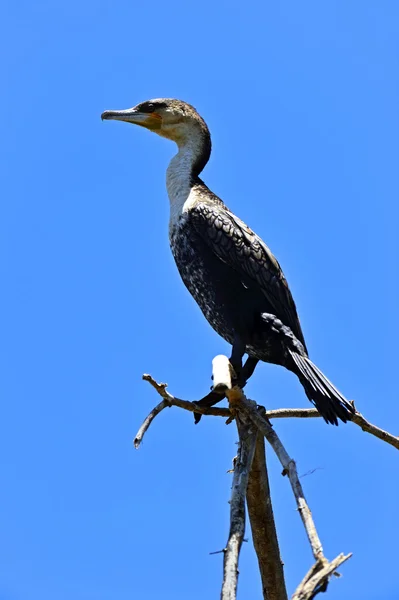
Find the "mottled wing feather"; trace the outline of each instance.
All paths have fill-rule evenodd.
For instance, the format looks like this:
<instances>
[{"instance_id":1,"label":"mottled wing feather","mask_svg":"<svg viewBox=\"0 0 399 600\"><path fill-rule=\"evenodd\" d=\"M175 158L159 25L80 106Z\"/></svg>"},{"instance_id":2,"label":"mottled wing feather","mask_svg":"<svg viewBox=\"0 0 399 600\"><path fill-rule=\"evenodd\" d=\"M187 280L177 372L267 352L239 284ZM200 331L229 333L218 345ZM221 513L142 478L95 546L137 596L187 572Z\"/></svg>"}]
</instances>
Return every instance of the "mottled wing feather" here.
<instances>
[{"instance_id":1,"label":"mottled wing feather","mask_svg":"<svg viewBox=\"0 0 399 600\"><path fill-rule=\"evenodd\" d=\"M212 250L217 257L238 272L242 272L258 283L274 314L286 325L290 328L299 341L306 347L304 340L295 305L286 280L278 262L264 242L244 223L224 206L216 205L205 202L200 202L190 209L188 217L197 232Z\"/></svg>"}]
</instances>

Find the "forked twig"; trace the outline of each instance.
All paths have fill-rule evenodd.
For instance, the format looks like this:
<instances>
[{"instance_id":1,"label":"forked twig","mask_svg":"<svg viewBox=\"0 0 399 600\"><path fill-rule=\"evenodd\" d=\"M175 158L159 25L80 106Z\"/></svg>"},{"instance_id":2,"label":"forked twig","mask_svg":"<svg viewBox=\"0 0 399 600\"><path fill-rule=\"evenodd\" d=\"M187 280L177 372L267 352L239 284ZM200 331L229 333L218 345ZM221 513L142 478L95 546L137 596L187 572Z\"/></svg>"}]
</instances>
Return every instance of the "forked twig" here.
<instances>
[{"instance_id":1,"label":"forked twig","mask_svg":"<svg viewBox=\"0 0 399 600\"><path fill-rule=\"evenodd\" d=\"M352 554L345 555L341 554L330 562L316 562L309 571L297 588L292 597L291 600L311 600L320 592L325 592L330 578L335 572L338 567L352 556Z\"/></svg>"},{"instance_id":2,"label":"forked twig","mask_svg":"<svg viewBox=\"0 0 399 600\"><path fill-rule=\"evenodd\" d=\"M228 418L231 417L231 413L229 409L216 407L202 408L198 406L193 402L186 401L171 395L167 390L167 384L156 382L150 374L145 374L141 377L152 386L163 399L164 400L160 403L151 411L142 424L135 437L133 443L136 449L138 449L146 432L154 419L165 407L177 406L190 412L194 412L206 415L220 416Z\"/></svg>"}]
</instances>

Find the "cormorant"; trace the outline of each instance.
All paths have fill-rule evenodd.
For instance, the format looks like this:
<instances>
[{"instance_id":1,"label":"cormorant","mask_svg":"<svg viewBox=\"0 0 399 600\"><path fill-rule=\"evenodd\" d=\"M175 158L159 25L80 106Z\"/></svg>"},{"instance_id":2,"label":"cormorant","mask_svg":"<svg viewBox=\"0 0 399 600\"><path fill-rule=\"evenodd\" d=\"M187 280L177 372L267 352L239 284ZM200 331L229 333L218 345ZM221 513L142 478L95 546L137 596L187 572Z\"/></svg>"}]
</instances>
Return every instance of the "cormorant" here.
<instances>
[{"instance_id":1,"label":"cormorant","mask_svg":"<svg viewBox=\"0 0 399 600\"><path fill-rule=\"evenodd\" d=\"M130 109L103 112L102 119L126 121L143 127L175 142L179 151L172 159L167 170L166 182L170 205L169 240L175 261L183 281L210 324L232 346L231 361L241 386L245 384L259 361L282 365L297 375L309 400L314 404L327 423L338 425L337 418L345 422L351 419L353 407L309 358L296 307L280 265L264 242L248 226L229 210L222 200L211 191L199 177L209 159L211 151L211 138L207 125L192 105L179 100L162 98L143 102ZM242 360L245 352L249 356L243 367Z\"/></svg>"}]
</instances>

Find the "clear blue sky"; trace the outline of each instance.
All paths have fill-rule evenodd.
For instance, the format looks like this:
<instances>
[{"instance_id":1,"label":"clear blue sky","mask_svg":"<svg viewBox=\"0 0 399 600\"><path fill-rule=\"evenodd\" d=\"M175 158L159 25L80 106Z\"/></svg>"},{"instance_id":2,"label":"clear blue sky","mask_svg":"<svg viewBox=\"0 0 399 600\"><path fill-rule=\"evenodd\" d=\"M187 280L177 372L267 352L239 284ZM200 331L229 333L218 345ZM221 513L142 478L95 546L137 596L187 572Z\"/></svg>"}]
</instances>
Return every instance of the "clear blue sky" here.
<instances>
[{"instance_id":1,"label":"clear blue sky","mask_svg":"<svg viewBox=\"0 0 399 600\"><path fill-rule=\"evenodd\" d=\"M170 391L190 400L209 390L211 358L229 349L208 325L180 281L168 248L165 168L175 149L171 143L130 125L100 121L103 109L128 107L151 97L178 97L194 104L210 125L215 150L203 176L210 187L265 239L281 262L295 297L311 357L370 420L399 434L398 371L398 249L399 147L398 4L393 1L222 2L64 2L8 0L2 10L1 178L2 390L1 434L0 600L126 600L134 598L180 600L219 597L222 556L208 554L223 547L227 537L231 475L226 474L236 450L236 429L213 417L194 427L190 414L170 409L155 421L139 453L130 443L140 423L159 398L140 378L144 371L170 384ZM344 578L331 584L328 599L397 599L399 453L351 425L334 428L318 420L275 423L301 474L317 469L302 480L328 557L352 550L354 558L342 568ZM288 587L291 593L312 561L290 489L274 457L269 452L272 492ZM295 376L280 368L261 364L248 388L248 395L269 407L310 406ZM256 564L250 544L243 545L239 598L261 598Z\"/></svg>"}]
</instances>

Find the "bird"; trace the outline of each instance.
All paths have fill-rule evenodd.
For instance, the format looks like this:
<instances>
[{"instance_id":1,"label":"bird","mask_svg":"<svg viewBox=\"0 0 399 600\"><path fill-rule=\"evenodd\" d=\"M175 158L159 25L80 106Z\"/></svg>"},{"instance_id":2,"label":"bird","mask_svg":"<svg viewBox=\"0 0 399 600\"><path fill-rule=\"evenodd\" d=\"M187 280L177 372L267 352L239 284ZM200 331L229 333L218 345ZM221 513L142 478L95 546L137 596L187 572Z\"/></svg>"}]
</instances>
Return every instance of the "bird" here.
<instances>
[{"instance_id":1,"label":"bird","mask_svg":"<svg viewBox=\"0 0 399 600\"><path fill-rule=\"evenodd\" d=\"M102 120L117 120L137 125L176 143L178 151L169 164L166 174L166 184L170 205L169 234L170 247L181 278L212 328L232 346L230 361L238 383L243 387L254 371L259 361L283 366L298 377L307 396L327 423L338 425L338 419L345 423L352 418L354 407L310 359L293 298L279 263L263 240L224 204L221 199L211 191L199 176L211 156L211 136L207 124L194 107L186 102L171 97L146 100L127 110L105 110L101 116Z\"/></svg>"}]
</instances>

